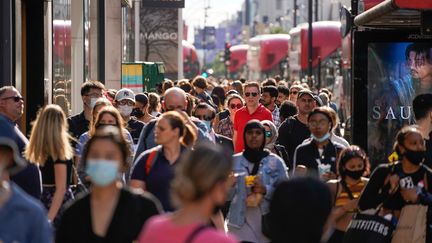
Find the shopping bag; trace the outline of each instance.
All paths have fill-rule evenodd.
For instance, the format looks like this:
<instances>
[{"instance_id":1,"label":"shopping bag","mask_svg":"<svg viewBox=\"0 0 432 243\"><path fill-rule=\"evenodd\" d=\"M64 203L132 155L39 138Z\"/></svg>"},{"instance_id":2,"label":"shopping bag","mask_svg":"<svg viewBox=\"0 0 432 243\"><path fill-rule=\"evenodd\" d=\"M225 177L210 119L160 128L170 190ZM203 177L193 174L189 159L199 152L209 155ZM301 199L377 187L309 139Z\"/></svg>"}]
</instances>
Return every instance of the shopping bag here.
<instances>
[{"instance_id":1,"label":"shopping bag","mask_svg":"<svg viewBox=\"0 0 432 243\"><path fill-rule=\"evenodd\" d=\"M348 227L344 237L344 243L390 243L392 235L394 228L390 221L387 220L377 214L372 214L356 213L353 217Z\"/></svg>"},{"instance_id":2,"label":"shopping bag","mask_svg":"<svg viewBox=\"0 0 432 243\"><path fill-rule=\"evenodd\" d=\"M426 243L426 235L427 213L428 207L423 205L407 205L402 208L398 223L394 232L393 236L392 243Z\"/></svg>"}]
</instances>

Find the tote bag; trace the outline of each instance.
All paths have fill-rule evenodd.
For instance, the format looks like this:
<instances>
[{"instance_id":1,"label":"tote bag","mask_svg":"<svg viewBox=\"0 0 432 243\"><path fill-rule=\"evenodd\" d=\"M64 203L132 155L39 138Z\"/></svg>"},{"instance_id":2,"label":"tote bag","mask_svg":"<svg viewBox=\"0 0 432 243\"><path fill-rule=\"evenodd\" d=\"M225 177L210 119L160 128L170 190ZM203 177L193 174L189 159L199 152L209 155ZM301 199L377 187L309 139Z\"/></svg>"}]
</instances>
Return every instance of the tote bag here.
<instances>
[{"instance_id":1,"label":"tote bag","mask_svg":"<svg viewBox=\"0 0 432 243\"><path fill-rule=\"evenodd\" d=\"M427 213L428 207L423 205L407 205L402 208L398 223L395 230L391 243L426 243L426 235Z\"/></svg>"},{"instance_id":2,"label":"tote bag","mask_svg":"<svg viewBox=\"0 0 432 243\"><path fill-rule=\"evenodd\" d=\"M391 222L380 216L377 213L373 214L357 213L353 218L348 226L347 230L344 237L344 243L391 243L392 235L394 228Z\"/></svg>"}]
</instances>

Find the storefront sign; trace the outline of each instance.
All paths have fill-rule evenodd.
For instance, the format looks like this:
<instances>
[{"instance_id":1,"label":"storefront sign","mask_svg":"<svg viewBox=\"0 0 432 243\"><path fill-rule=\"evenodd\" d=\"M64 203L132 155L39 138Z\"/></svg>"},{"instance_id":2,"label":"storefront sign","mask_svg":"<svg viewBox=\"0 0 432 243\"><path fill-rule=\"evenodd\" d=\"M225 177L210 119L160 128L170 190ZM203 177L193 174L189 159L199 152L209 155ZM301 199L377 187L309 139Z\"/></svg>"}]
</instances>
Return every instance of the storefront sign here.
<instances>
[{"instance_id":1,"label":"storefront sign","mask_svg":"<svg viewBox=\"0 0 432 243\"><path fill-rule=\"evenodd\" d=\"M149 7L166 8L184 8L185 2L184 0L142 0L142 5L145 7Z\"/></svg>"}]
</instances>

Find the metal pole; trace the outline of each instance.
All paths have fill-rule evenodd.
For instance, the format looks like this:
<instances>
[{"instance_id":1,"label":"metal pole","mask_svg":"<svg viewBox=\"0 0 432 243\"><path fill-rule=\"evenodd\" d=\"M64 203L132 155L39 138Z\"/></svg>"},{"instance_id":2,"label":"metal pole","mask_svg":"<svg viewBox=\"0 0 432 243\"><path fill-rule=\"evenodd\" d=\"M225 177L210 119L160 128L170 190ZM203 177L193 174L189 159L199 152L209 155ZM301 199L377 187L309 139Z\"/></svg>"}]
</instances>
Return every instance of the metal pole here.
<instances>
[{"instance_id":1,"label":"metal pole","mask_svg":"<svg viewBox=\"0 0 432 243\"><path fill-rule=\"evenodd\" d=\"M203 37L202 45L203 49L203 70L205 70L206 62L206 51L207 47L206 42L206 24L208 15L207 12L210 7L209 4L207 6L205 2L204 11L204 20Z\"/></svg>"},{"instance_id":2,"label":"metal pole","mask_svg":"<svg viewBox=\"0 0 432 243\"><path fill-rule=\"evenodd\" d=\"M293 22L293 27L296 27L297 25L297 0L294 0L294 9L293 7L294 11Z\"/></svg>"},{"instance_id":3,"label":"metal pole","mask_svg":"<svg viewBox=\"0 0 432 243\"><path fill-rule=\"evenodd\" d=\"M0 45L0 87L4 85L12 85L14 77L13 76L13 25L13 2L10 0L1 1L0 6L0 32L1 36Z\"/></svg>"},{"instance_id":4,"label":"metal pole","mask_svg":"<svg viewBox=\"0 0 432 243\"><path fill-rule=\"evenodd\" d=\"M318 9L319 11L318 6L318 0L315 0L315 21L319 21L319 15L318 12L319 14Z\"/></svg>"},{"instance_id":5,"label":"metal pole","mask_svg":"<svg viewBox=\"0 0 432 243\"><path fill-rule=\"evenodd\" d=\"M179 8L178 11L178 76L178 80L182 79L184 76L184 71L183 52L183 44L182 46L183 38L183 13L181 8Z\"/></svg>"},{"instance_id":6,"label":"metal pole","mask_svg":"<svg viewBox=\"0 0 432 243\"><path fill-rule=\"evenodd\" d=\"M312 43L313 43L312 21L313 15L312 11L313 9L312 0L308 0L308 81L310 86L312 87L312 62L313 54L312 56L313 47Z\"/></svg>"},{"instance_id":7,"label":"metal pole","mask_svg":"<svg viewBox=\"0 0 432 243\"><path fill-rule=\"evenodd\" d=\"M135 62L140 61L140 0L135 0L134 3L134 19L135 24L134 29L134 41L135 39L134 48L134 58Z\"/></svg>"},{"instance_id":8,"label":"metal pole","mask_svg":"<svg viewBox=\"0 0 432 243\"><path fill-rule=\"evenodd\" d=\"M322 88L321 85L321 74L320 76L321 72L321 58L322 57L318 56L317 72L317 77L318 89Z\"/></svg>"}]
</instances>

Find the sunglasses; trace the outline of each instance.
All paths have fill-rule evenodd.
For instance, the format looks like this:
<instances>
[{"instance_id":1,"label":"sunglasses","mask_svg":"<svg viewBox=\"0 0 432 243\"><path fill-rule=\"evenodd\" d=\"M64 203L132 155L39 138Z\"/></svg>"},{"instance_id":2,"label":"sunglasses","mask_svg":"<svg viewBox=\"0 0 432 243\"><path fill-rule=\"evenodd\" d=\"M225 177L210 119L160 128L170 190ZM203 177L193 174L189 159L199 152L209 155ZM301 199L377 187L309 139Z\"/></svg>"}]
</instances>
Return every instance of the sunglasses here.
<instances>
[{"instance_id":1,"label":"sunglasses","mask_svg":"<svg viewBox=\"0 0 432 243\"><path fill-rule=\"evenodd\" d=\"M24 101L23 97L19 96L10 96L12 97L8 97L2 98L2 100L13 99L14 102Z\"/></svg>"},{"instance_id":2,"label":"sunglasses","mask_svg":"<svg viewBox=\"0 0 432 243\"><path fill-rule=\"evenodd\" d=\"M252 97L255 97L259 94L255 92L249 93L251 92L247 92L246 91L245 96L248 97L252 95Z\"/></svg>"},{"instance_id":3,"label":"sunglasses","mask_svg":"<svg viewBox=\"0 0 432 243\"><path fill-rule=\"evenodd\" d=\"M201 120L209 121L213 120L211 119L213 118L205 115L193 115L196 117Z\"/></svg>"},{"instance_id":4,"label":"sunglasses","mask_svg":"<svg viewBox=\"0 0 432 243\"><path fill-rule=\"evenodd\" d=\"M288 93L293 94L294 94L294 95L299 93L297 92L299 91L292 91Z\"/></svg>"},{"instance_id":5,"label":"sunglasses","mask_svg":"<svg viewBox=\"0 0 432 243\"><path fill-rule=\"evenodd\" d=\"M270 138L272 136L272 132L270 131L266 131L265 133L265 137Z\"/></svg>"},{"instance_id":6,"label":"sunglasses","mask_svg":"<svg viewBox=\"0 0 432 243\"><path fill-rule=\"evenodd\" d=\"M233 109L237 108L238 109L242 108L244 106L241 104L230 104L230 108Z\"/></svg>"},{"instance_id":7,"label":"sunglasses","mask_svg":"<svg viewBox=\"0 0 432 243\"><path fill-rule=\"evenodd\" d=\"M116 101L120 104L118 105L124 105L133 106L135 105L135 101L134 103L133 101L128 99L123 99L125 100Z\"/></svg>"}]
</instances>

